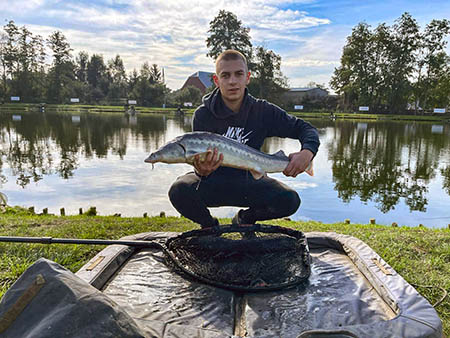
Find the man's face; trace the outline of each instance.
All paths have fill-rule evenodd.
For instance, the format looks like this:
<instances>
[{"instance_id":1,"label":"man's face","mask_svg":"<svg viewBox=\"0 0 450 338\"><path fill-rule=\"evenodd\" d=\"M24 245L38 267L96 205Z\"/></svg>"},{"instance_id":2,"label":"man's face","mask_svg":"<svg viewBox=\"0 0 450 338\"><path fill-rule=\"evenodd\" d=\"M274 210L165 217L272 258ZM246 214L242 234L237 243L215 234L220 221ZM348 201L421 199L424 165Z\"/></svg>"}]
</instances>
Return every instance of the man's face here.
<instances>
[{"instance_id":1,"label":"man's face","mask_svg":"<svg viewBox=\"0 0 450 338\"><path fill-rule=\"evenodd\" d=\"M220 90L222 97L225 102L237 102L243 99L246 86L249 82L250 74L243 60L237 59L239 60L222 60L217 63L216 68L216 73L213 78L216 85Z\"/></svg>"}]
</instances>

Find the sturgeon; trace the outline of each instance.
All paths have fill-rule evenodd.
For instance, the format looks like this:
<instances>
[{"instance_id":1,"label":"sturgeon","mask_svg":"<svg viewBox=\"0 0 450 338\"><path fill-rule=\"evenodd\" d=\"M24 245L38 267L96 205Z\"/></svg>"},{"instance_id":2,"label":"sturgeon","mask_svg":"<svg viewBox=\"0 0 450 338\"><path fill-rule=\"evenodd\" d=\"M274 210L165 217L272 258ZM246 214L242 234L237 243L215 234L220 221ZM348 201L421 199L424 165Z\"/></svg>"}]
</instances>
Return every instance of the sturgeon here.
<instances>
[{"instance_id":1,"label":"sturgeon","mask_svg":"<svg viewBox=\"0 0 450 338\"><path fill-rule=\"evenodd\" d=\"M177 137L160 148L145 159L145 162L153 164L158 162L169 163L187 163L193 165L194 158L197 154L203 160L208 153L212 152L214 148L218 148L218 154L223 154L223 166L231 167L240 169L249 170L252 175L255 179L260 179L267 173L283 172L289 162L288 156L281 150L274 154L267 154L234 140L218 134L207 132L190 132ZM306 172L312 175L311 163Z\"/></svg>"}]
</instances>

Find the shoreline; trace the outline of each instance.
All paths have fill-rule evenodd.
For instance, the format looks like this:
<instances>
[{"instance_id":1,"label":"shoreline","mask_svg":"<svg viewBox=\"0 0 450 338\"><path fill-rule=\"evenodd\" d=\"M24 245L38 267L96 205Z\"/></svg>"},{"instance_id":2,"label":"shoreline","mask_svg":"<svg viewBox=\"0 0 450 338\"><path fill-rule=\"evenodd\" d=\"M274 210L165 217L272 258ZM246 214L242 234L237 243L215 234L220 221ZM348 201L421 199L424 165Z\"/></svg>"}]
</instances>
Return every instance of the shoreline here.
<instances>
[{"instance_id":1,"label":"shoreline","mask_svg":"<svg viewBox=\"0 0 450 338\"><path fill-rule=\"evenodd\" d=\"M450 113L439 114L435 113L425 113L420 115L406 114L389 114L367 113L355 112L351 113L345 112L334 112L314 111L310 112L290 111L286 111L290 114L299 117L328 119L337 120L341 119L350 120L368 120L391 121L416 121L439 122L450 123ZM65 113L75 112L80 113L116 113L125 114L124 106L83 105L75 104L45 104L44 109L45 111ZM39 112L42 104L14 103L5 103L0 105L0 112L16 112L20 111L33 112ZM148 107L136 106L136 113L147 114L177 114L177 108ZM183 109L183 113L188 115L193 114L195 109Z\"/></svg>"}]
</instances>

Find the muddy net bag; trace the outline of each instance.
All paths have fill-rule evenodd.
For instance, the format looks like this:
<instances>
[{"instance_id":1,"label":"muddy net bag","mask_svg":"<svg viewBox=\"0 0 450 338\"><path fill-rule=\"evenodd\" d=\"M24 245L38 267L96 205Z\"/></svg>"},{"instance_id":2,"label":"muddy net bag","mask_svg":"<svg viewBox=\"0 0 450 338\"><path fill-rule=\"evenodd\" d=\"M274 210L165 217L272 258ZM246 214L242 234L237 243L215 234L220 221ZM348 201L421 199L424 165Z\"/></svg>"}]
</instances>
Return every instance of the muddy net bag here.
<instances>
[{"instance_id":1,"label":"muddy net bag","mask_svg":"<svg viewBox=\"0 0 450 338\"><path fill-rule=\"evenodd\" d=\"M169 263L176 271L208 284L237 291L252 291L275 290L295 286L307 280L310 274L310 257L306 238L302 232L277 226L257 224L250 226L222 226L209 229L196 230L183 233L167 240L165 253L170 257Z\"/></svg>"}]
</instances>

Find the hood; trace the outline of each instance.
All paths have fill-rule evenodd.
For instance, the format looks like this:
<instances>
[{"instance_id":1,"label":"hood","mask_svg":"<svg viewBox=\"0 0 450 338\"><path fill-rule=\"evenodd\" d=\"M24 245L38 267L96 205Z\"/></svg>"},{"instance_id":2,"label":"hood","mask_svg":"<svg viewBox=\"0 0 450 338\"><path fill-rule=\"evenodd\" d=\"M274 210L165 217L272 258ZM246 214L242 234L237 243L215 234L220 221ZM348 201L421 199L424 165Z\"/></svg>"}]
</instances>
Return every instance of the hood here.
<instances>
[{"instance_id":1,"label":"hood","mask_svg":"<svg viewBox=\"0 0 450 338\"><path fill-rule=\"evenodd\" d=\"M243 116L247 116L251 105L250 103L251 97L248 93L248 88L245 89L244 98L239 112L237 113L228 108L223 101L221 95L219 88L215 88L212 92L204 96L202 100L205 107L218 119L226 119L230 117L239 115Z\"/></svg>"}]
</instances>

